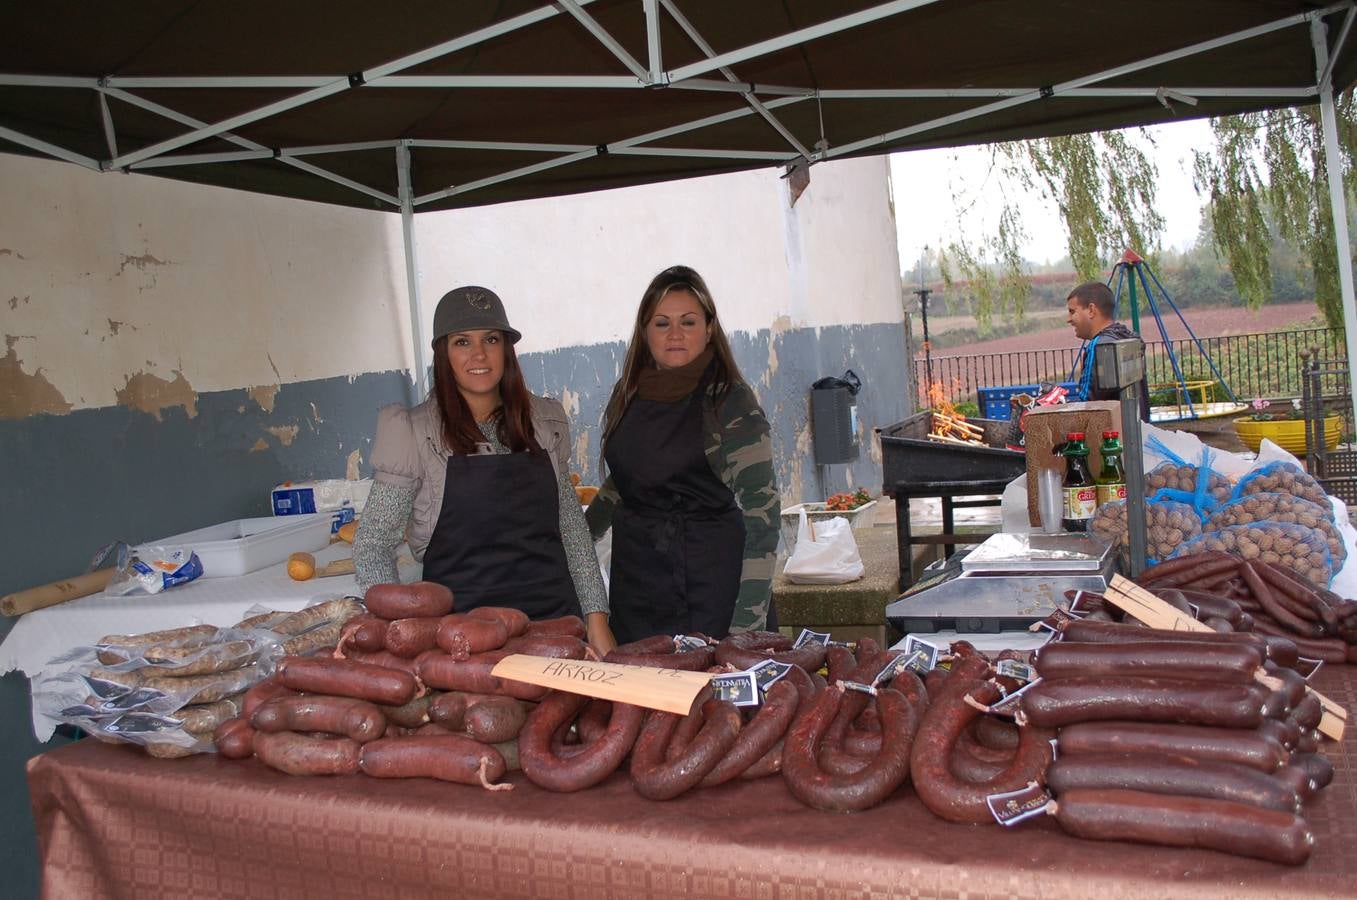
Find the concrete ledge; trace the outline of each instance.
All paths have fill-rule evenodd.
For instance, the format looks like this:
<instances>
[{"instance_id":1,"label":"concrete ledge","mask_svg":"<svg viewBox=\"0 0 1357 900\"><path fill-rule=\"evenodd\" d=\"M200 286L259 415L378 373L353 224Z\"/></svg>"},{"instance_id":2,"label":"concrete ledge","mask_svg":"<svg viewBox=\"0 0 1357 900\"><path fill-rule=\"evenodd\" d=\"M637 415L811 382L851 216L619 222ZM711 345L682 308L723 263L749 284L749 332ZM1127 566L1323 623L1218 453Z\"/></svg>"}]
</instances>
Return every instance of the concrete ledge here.
<instances>
[{"instance_id":1,"label":"concrete ledge","mask_svg":"<svg viewBox=\"0 0 1357 900\"><path fill-rule=\"evenodd\" d=\"M803 628L832 633L838 640L853 640L866 635L882 642L888 638L884 609L899 595L896 532L893 525L878 525L854 533L865 570L864 576L857 581L839 585L808 585L791 583L782 573L783 563L779 563L773 582L772 595L781 628L795 634Z\"/></svg>"}]
</instances>

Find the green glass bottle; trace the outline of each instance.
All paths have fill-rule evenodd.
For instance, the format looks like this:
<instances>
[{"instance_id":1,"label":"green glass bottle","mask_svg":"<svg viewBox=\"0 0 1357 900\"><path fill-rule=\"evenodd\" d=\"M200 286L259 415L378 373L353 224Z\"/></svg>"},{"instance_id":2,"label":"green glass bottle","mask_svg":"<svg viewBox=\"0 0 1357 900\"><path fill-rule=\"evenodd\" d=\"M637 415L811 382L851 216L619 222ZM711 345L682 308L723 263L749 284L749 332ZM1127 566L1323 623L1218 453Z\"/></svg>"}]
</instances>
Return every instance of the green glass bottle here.
<instances>
[{"instance_id":1,"label":"green glass bottle","mask_svg":"<svg viewBox=\"0 0 1357 900\"><path fill-rule=\"evenodd\" d=\"M1064 497L1062 527L1066 532L1086 532L1096 507L1096 485L1088 466L1089 450L1085 442L1085 432L1072 432L1067 434L1067 440L1063 452L1066 464L1066 472L1063 484Z\"/></svg>"},{"instance_id":2,"label":"green glass bottle","mask_svg":"<svg viewBox=\"0 0 1357 900\"><path fill-rule=\"evenodd\" d=\"M1095 480L1097 496L1096 503L1099 507L1106 503L1126 499L1126 486L1122 455L1122 445L1118 431L1103 431L1102 436L1101 453L1102 463L1100 471Z\"/></svg>"}]
</instances>

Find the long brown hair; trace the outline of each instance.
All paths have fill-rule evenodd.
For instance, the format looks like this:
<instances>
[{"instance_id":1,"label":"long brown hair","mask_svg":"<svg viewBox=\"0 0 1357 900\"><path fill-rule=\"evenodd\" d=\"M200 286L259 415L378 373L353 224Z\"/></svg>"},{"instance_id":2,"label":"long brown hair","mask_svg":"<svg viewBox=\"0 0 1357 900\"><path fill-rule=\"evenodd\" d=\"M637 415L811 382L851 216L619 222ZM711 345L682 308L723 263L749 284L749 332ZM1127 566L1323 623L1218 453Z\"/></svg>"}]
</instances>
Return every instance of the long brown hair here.
<instances>
[{"instance_id":1,"label":"long brown hair","mask_svg":"<svg viewBox=\"0 0 1357 900\"><path fill-rule=\"evenodd\" d=\"M444 449L454 453L471 454L479 443L484 443L484 438L457 384L448 356L447 345L451 335L445 335L434 342L433 388L432 392L441 420ZM501 405L494 414L497 438L512 452L541 449L534 435L531 417L531 400L512 343L501 333L504 356L504 370L499 386Z\"/></svg>"},{"instance_id":2,"label":"long brown hair","mask_svg":"<svg viewBox=\"0 0 1357 900\"><path fill-rule=\"evenodd\" d=\"M602 447L600 451L600 472L604 468L602 459L608 441L635 395L642 370L656 365L645 336L646 327L660 301L671 291L687 291L695 297L711 329L709 344L713 349L711 388L715 404L719 406L735 384L745 384L719 320L711 293L701 275L688 266L677 265L666 269L653 278L642 297L621 374L606 406L602 424Z\"/></svg>"}]
</instances>

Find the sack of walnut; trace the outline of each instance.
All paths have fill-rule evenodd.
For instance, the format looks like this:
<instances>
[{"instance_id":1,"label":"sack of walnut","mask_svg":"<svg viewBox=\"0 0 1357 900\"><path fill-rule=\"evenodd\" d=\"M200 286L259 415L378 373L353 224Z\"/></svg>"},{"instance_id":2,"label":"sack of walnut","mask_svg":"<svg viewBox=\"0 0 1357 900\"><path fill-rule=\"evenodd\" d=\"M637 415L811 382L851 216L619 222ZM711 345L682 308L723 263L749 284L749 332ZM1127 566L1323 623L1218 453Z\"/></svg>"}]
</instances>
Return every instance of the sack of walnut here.
<instances>
[{"instance_id":1,"label":"sack of walnut","mask_svg":"<svg viewBox=\"0 0 1357 900\"><path fill-rule=\"evenodd\" d=\"M1170 500L1192 505L1198 512L1200 518L1204 518L1217 507L1230 499L1231 487L1227 480L1204 464L1199 466L1164 462L1145 475L1145 497L1158 501ZM1199 482L1199 476L1205 473L1205 483Z\"/></svg>"},{"instance_id":2,"label":"sack of walnut","mask_svg":"<svg viewBox=\"0 0 1357 900\"><path fill-rule=\"evenodd\" d=\"M1322 534L1316 530L1294 524L1268 521L1242 525L1232 525L1213 531L1204 531L1200 537L1186 543L1171 556L1175 557L1206 551L1221 551L1230 553L1246 560L1255 560L1287 566L1319 587L1327 587L1334 569L1329 551Z\"/></svg>"},{"instance_id":3,"label":"sack of walnut","mask_svg":"<svg viewBox=\"0 0 1357 900\"><path fill-rule=\"evenodd\" d=\"M1260 467L1243 476L1234 490L1233 499L1260 493L1285 493L1311 502L1322 508L1329 520L1333 522L1333 510L1328 495L1318 481L1295 464L1287 461L1277 461Z\"/></svg>"},{"instance_id":4,"label":"sack of walnut","mask_svg":"<svg viewBox=\"0 0 1357 900\"><path fill-rule=\"evenodd\" d=\"M1202 531L1214 531L1225 527L1271 521L1294 524L1318 531L1322 536L1329 550L1334 569L1341 569L1347 555L1346 547L1331 518L1332 508L1327 503L1323 506L1284 492L1264 492L1246 495L1225 505L1211 515L1203 527Z\"/></svg>"},{"instance_id":5,"label":"sack of walnut","mask_svg":"<svg viewBox=\"0 0 1357 900\"><path fill-rule=\"evenodd\" d=\"M1202 531L1201 521L1194 508L1189 504L1173 501L1146 502L1146 553L1153 562L1166 558L1185 542L1199 536ZM1129 548L1126 506L1125 500L1103 504L1097 509L1090 523L1090 531L1110 546L1120 549Z\"/></svg>"}]
</instances>

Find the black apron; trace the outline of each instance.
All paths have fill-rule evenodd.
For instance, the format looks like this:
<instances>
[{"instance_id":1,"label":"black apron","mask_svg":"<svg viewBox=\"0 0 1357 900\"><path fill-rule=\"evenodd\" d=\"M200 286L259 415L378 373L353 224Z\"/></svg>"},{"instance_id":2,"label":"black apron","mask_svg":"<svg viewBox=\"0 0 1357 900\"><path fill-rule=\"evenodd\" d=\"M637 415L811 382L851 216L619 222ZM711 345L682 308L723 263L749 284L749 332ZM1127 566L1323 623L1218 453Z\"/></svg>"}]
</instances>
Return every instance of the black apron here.
<instances>
[{"instance_id":1,"label":"black apron","mask_svg":"<svg viewBox=\"0 0 1357 900\"><path fill-rule=\"evenodd\" d=\"M581 614L581 609L568 568L560 533L558 483L553 467L544 450L501 454L449 456L441 510L424 556L423 580L441 583L454 592L454 609L460 613L481 606L501 606L520 609L534 620Z\"/></svg>"},{"instance_id":2,"label":"black apron","mask_svg":"<svg viewBox=\"0 0 1357 900\"><path fill-rule=\"evenodd\" d=\"M621 501L614 515L610 588L611 628L619 644L654 635L700 632L719 639L728 634L740 585L745 535L743 516L730 490L713 472L704 452L702 405L709 379L706 375L690 397L670 403L634 398L608 443L605 458Z\"/></svg>"}]
</instances>

